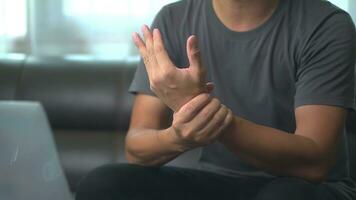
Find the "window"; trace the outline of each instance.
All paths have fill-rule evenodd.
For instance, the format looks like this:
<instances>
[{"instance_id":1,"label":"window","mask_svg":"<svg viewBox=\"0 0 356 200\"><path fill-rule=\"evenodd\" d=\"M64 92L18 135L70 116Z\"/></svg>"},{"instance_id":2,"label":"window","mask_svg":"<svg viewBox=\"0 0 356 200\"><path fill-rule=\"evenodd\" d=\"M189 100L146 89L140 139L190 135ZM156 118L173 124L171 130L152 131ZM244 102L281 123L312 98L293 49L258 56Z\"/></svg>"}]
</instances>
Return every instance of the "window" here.
<instances>
[{"instance_id":1,"label":"window","mask_svg":"<svg viewBox=\"0 0 356 200\"><path fill-rule=\"evenodd\" d=\"M142 24L150 24L156 14L161 8L164 5L173 2L172 0L63 0L63 19L65 19L67 24L78 29L76 33L78 38L76 40L81 42L81 45L86 45L86 52L76 51L80 53L89 53L96 56L98 58L131 59L135 59L137 56L137 52L131 41L131 33L134 31L139 31Z\"/></svg>"},{"instance_id":2,"label":"window","mask_svg":"<svg viewBox=\"0 0 356 200\"><path fill-rule=\"evenodd\" d=\"M122 60L138 60L138 53L131 40L131 33L134 31L139 31L142 24L151 24L154 17L161 7L177 0L0 0L0 54L16 53L36 55L56 56L79 59L99 59ZM343 9L348 10L356 21L356 0L329 0L333 3Z\"/></svg>"},{"instance_id":3,"label":"window","mask_svg":"<svg viewBox=\"0 0 356 200\"><path fill-rule=\"evenodd\" d=\"M347 0L329 0L330 2L336 5L342 9L347 10L348 10L349 6L349 1Z\"/></svg>"},{"instance_id":4,"label":"window","mask_svg":"<svg viewBox=\"0 0 356 200\"><path fill-rule=\"evenodd\" d=\"M35 0L0 0L0 53L18 53L35 55L54 56L82 59L138 60L138 53L131 40L131 33L134 31L139 31L142 24L151 24L156 14L163 6L177 0L47 0L43 1Z\"/></svg>"},{"instance_id":5,"label":"window","mask_svg":"<svg viewBox=\"0 0 356 200\"><path fill-rule=\"evenodd\" d=\"M95 59L138 60L138 53L131 40L131 32L140 30L141 24L151 24L156 13L160 10L163 5L173 2L173 0L63 0L58 6L62 7L61 13L52 14L51 22L45 21L40 24L36 23L35 27L42 28L38 32L37 45L36 53L43 55L63 55L67 57L81 57L89 55ZM48 5L47 10L53 5L55 0L51 0L53 4ZM35 5L40 10L40 6Z\"/></svg>"},{"instance_id":6,"label":"window","mask_svg":"<svg viewBox=\"0 0 356 200\"><path fill-rule=\"evenodd\" d=\"M26 0L2 0L0 3L0 53L3 52L11 51L10 47L12 43L16 42L18 38L24 38L27 33L27 28L26 21L27 23L26 12Z\"/></svg>"}]
</instances>

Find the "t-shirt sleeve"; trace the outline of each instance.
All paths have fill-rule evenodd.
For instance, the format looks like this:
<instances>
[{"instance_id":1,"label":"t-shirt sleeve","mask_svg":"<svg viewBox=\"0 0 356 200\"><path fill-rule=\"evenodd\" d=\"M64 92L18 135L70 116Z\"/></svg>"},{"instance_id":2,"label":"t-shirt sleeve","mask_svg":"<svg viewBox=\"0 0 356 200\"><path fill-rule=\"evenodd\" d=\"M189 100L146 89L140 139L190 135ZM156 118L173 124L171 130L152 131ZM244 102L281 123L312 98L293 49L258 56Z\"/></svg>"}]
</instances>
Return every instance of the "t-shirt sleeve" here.
<instances>
[{"instance_id":1,"label":"t-shirt sleeve","mask_svg":"<svg viewBox=\"0 0 356 200\"><path fill-rule=\"evenodd\" d=\"M300 64L296 71L296 84L295 107L306 105L328 105L341 107L355 110L355 52L356 47L355 34L355 28L349 15L345 13L338 13L331 16L318 26L308 39L301 55Z\"/></svg>"},{"instance_id":2,"label":"t-shirt sleeve","mask_svg":"<svg viewBox=\"0 0 356 200\"><path fill-rule=\"evenodd\" d=\"M161 33L165 48L169 56L173 63L177 63L177 54L178 50L175 49L178 45L174 43L178 40L175 39L176 35L172 21L172 17L169 14L169 6L164 6L159 12L156 16L151 26L151 31L155 28L159 29ZM129 88L129 92L133 94L141 93L156 96L151 90L150 87L148 75L144 64L141 58L133 78L133 79Z\"/></svg>"},{"instance_id":3,"label":"t-shirt sleeve","mask_svg":"<svg viewBox=\"0 0 356 200\"><path fill-rule=\"evenodd\" d=\"M133 94L141 93L153 96L156 96L151 90L150 88L148 76L145 66L142 60L142 58L137 66L136 71L134 75L133 79L129 88L129 92Z\"/></svg>"}]
</instances>

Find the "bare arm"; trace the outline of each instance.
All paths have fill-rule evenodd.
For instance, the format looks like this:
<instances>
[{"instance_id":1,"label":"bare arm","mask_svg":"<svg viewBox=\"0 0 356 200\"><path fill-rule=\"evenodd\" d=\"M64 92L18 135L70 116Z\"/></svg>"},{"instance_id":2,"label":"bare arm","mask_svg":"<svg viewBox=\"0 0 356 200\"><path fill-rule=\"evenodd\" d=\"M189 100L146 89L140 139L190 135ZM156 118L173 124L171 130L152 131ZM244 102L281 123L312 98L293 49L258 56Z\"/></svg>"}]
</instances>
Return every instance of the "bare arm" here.
<instances>
[{"instance_id":1,"label":"bare arm","mask_svg":"<svg viewBox=\"0 0 356 200\"><path fill-rule=\"evenodd\" d=\"M313 182L320 182L325 178L335 161L340 134L343 126L346 114L345 109L331 106L311 105L300 107L296 109L296 121L297 127L294 135L283 131L260 125L254 123L238 117L235 117L233 124L220 141L242 159L251 164L259 168L273 173L279 175L300 177Z\"/></svg>"},{"instance_id":2,"label":"bare arm","mask_svg":"<svg viewBox=\"0 0 356 200\"><path fill-rule=\"evenodd\" d=\"M220 135L228 126L231 122L233 118L232 112L229 110L216 99L212 99L207 93L196 96L181 108L178 112L174 113L173 117L173 121L170 126L167 120L169 117L167 108L158 98L145 95L137 95L134 104L131 123L129 132L126 138L126 156L129 162L142 165L151 166L159 166L168 162L184 152L194 148L208 144L216 140Z\"/></svg>"},{"instance_id":3,"label":"bare arm","mask_svg":"<svg viewBox=\"0 0 356 200\"><path fill-rule=\"evenodd\" d=\"M345 109L331 106L312 105L308 106L301 106L295 110L297 128L294 134L257 124L239 117L235 116L232 124L220 139L224 145L238 156L247 162L263 170L279 175L300 177L313 182L319 182L326 177L329 170L335 162L340 133L343 126L346 114ZM142 56L146 62L146 66L151 85L154 91L166 105L169 105L173 110L178 110L199 91L206 91L203 86L205 73L200 58L198 45L195 37L189 37L187 44L187 51L191 66L187 69L182 69L178 70L169 59L165 50L158 30L155 30L153 36L147 27L143 30L145 37L146 44L136 33L134 39L136 45L140 50ZM154 70L151 60L155 61L160 68ZM173 135L169 132L163 135ZM190 91L187 95L186 91Z\"/></svg>"},{"instance_id":4,"label":"bare arm","mask_svg":"<svg viewBox=\"0 0 356 200\"><path fill-rule=\"evenodd\" d=\"M147 165L161 165L173 159L181 153L176 147L169 144L161 143L164 141L159 141L158 135L168 131L170 114L169 109L156 97L142 94L138 94L135 98L133 108L129 131L126 138L125 151L127 159L130 163L133 163Z\"/></svg>"},{"instance_id":5,"label":"bare arm","mask_svg":"<svg viewBox=\"0 0 356 200\"><path fill-rule=\"evenodd\" d=\"M190 65L188 69L179 69L170 61L164 47L159 31L155 30L153 35L148 27L144 25L143 30L145 38L145 43L137 33L133 34L133 39L145 63L149 78L151 90L158 96L156 97L140 94L136 96L133 108L131 123L129 132L126 139L126 156L129 162L143 165L156 166L162 165L168 162L187 150L201 146L213 141L227 126L232 120L232 113L216 99L212 100L207 93L211 92L213 88L213 84L205 82L205 70L202 66L196 37L190 37L187 41L187 52ZM174 110L173 121L171 125L169 123L168 107ZM172 83L162 83L161 78ZM168 71L163 67L169 66Z\"/></svg>"}]
</instances>

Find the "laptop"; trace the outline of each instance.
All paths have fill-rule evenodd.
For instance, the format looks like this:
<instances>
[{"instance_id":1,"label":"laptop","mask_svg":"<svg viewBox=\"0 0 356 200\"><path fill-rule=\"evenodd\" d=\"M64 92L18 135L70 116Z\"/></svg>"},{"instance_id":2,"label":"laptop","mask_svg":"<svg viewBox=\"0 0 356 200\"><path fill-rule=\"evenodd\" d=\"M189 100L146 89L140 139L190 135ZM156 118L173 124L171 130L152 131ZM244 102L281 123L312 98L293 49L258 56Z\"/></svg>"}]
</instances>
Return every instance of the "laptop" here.
<instances>
[{"instance_id":1,"label":"laptop","mask_svg":"<svg viewBox=\"0 0 356 200\"><path fill-rule=\"evenodd\" d=\"M40 104L35 102L0 101L0 200L74 200L70 191L59 161L57 152L50 127L44 110Z\"/></svg>"}]
</instances>

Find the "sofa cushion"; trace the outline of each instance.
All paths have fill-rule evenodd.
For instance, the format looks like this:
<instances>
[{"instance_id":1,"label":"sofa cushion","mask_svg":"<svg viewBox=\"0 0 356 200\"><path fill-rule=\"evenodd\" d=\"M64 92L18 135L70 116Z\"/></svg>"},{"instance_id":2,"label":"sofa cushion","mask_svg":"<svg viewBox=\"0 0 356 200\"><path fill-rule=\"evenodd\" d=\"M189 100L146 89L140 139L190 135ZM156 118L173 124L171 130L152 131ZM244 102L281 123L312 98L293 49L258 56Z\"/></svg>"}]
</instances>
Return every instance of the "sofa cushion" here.
<instances>
[{"instance_id":1,"label":"sofa cushion","mask_svg":"<svg viewBox=\"0 0 356 200\"><path fill-rule=\"evenodd\" d=\"M18 85L18 83L21 77L22 68L23 66L24 58L13 59L5 58L1 58L0 61L0 92L0 99L3 100L12 100L16 98L16 92Z\"/></svg>"}]
</instances>

